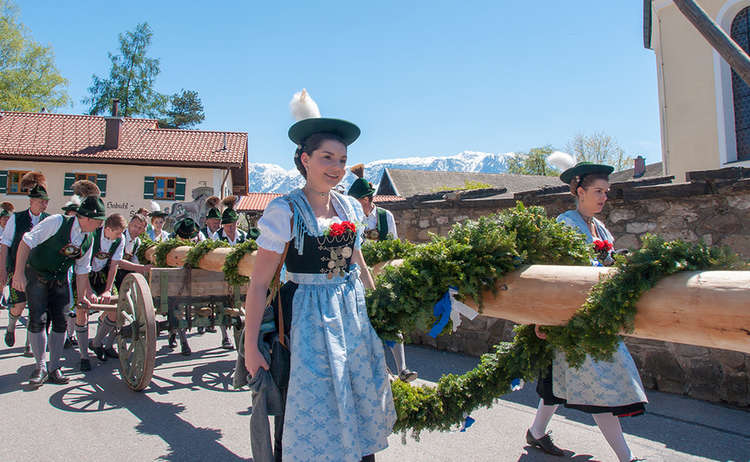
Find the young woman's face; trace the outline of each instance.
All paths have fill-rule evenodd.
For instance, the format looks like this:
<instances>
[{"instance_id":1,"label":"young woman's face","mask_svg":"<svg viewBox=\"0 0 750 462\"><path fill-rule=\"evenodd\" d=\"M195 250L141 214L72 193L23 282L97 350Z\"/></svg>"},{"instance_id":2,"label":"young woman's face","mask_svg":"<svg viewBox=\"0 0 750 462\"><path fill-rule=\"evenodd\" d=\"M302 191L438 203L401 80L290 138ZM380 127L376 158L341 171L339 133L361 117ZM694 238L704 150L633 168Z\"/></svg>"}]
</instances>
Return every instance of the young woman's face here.
<instances>
[{"instance_id":1,"label":"young woman's face","mask_svg":"<svg viewBox=\"0 0 750 462\"><path fill-rule=\"evenodd\" d=\"M347 158L347 148L343 143L333 140L326 140L310 155L307 153L302 153L301 160L307 172L307 183L317 190L329 190L336 186L344 177Z\"/></svg>"},{"instance_id":2,"label":"young woman's face","mask_svg":"<svg viewBox=\"0 0 750 462\"><path fill-rule=\"evenodd\" d=\"M609 190L609 182L602 179L597 179L587 188L579 187L577 190L578 194L579 208L591 215L601 212L607 200L607 193Z\"/></svg>"},{"instance_id":3,"label":"young woman's face","mask_svg":"<svg viewBox=\"0 0 750 462\"><path fill-rule=\"evenodd\" d=\"M5 227L10 217L11 216L5 216L0 218L0 226Z\"/></svg>"},{"instance_id":4,"label":"young woman's face","mask_svg":"<svg viewBox=\"0 0 750 462\"><path fill-rule=\"evenodd\" d=\"M165 219L162 217L153 217L151 221L153 227L160 230L163 226Z\"/></svg>"}]
</instances>

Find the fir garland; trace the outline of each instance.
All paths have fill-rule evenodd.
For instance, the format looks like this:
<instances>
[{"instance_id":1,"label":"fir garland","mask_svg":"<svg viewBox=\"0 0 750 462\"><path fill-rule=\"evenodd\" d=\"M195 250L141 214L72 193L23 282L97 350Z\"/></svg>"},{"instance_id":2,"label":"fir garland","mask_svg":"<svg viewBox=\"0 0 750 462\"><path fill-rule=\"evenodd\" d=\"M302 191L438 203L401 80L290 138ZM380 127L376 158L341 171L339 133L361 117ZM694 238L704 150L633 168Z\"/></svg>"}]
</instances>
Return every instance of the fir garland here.
<instances>
[{"instance_id":1,"label":"fir garland","mask_svg":"<svg viewBox=\"0 0 750 462\"><path fill-rule=\"evenodd\" d=\"M166 258L167 254L172 250L177 247L184 246L192 246L194 245L191 241L178 238L174 238L158 243L156 246L156 250L154 256L155 266L160 267L167 267Z\"/></svg>"},{"instance_id":2,"label":"fir garland","mask_svg":"<svg viewBox=\"0 0 750 462\"><path fill-rule=\"evenodd\" d=\"M729 250L709 248L704 244L689 244L679 241L667 242L657 237L645 237L641 250L616 260L617 273L594 286L587 301L566 326L545 328L547 341L537 339L533 325L516 326L514 342L497 344L493 352L483 355L477 367L461 376L451 374L443 376L434 387L423 386L415 387L398 380L391 384L398 418L393 431L412 431L417 438L422 430L447 430L463 421L464 417L478 407L491 405L495 399L509 392L512 379L536 380L538 371L550 366L554 347L564 351L571 365L580 364L587 354L598 359L609 358L618 346L620 331L632 332L636 301L661 278L679 271L694 270L736 269L744 265ZM389 267L377 277L376 289L368 293L368 311L376 331L385 339L395 339L397 334L429 329L436 321L430 308L445 292L449 285L458 286L460 295L471 296L481 304L480 291L494 288L499 276L523 264L588 264L593 252L581 234L548 218L541 207L525 208L520 202L516 208L494 215L455 225L446 239L434 235L431 242L416 246L400 267ZM387 254L387 249L369 255Z\"/></svg>"},{"instance_id":3,"label":"fir garland","mask_svg":"<svg viewBox=\"0 0 750 462\"><path fill-rule=\"evenodd\" d=\"M394 239L386 239L388 240L378 241L366 240L361 247L363 255L368 264L373 265L380 262L403 258L412 253L416 245L406 240Z\"/></svg>"},{"instance_id":4,"label":"fir garland","mask_svg":"<svg viewBox=\"0 0 750 462\"><path fill-rule=\"evenodd\" d=\"M206 254L217 248L231 247L228 242L221 240L212 240L208 239L198 243L186 254L185 267L198 268L200 261Z\"/></svg>"},{"instance_id":5,"label":"fir garland","mask_svg":"<svg viewBox=\"0 0 750 462\"><path fill-rule=\"evenodd\" d=\"M248 239L246 241L235 246L233 251L227 255L222 269L224 273L226 282L232 285L241 285L249 282L249 278L239 274L238 268L238 264L246 254L257 250L256 240Z\"/></svg>"}]
</instances>

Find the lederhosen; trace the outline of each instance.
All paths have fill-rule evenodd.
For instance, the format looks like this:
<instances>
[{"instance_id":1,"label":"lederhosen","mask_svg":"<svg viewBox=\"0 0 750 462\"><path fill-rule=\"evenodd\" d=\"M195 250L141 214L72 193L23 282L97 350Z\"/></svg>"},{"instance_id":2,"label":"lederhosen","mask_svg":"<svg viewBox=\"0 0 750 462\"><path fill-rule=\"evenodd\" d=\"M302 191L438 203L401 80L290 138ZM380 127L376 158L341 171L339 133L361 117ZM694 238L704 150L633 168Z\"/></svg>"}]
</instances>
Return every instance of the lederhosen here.
<instances>
[{"instance_id":1,"label":"lederhosen","mask_svg":"<svg viewBox=\"0 0 750 462\"><path fill-rule=\"evenodd\" d=\"M245 242L248 236L241 230L237 229L236 231L237 235L237 239L234 244L235 245ZM226 242L230 242L228 238L224 233L223 228L217 231L217 240L221 240Z\"/></svg>"},{"instance_id":2,"label":"lederhosen","mask_svg":"<svg viewBox=\"0 0 750 462\"><path fill-rule=\"evenodd\" d=\"M93 238L92 265L94 260L95 259L106 260L106 264L103 268L96 272L92 271L89 274L89 280L91 288L96 294L101 294L106 289L106 285L111 259L123 239L121 237L113 241L108 251L101 251L101 241L103 233L103 228L98 228L93 234Z\"/></svg>"},{"instance_id":3,"label":"lederhosen","mask_svg":"<svg viewBox=\"0 0 750 462\"><path fill-rule=\"evenodd\" d=\"M68 269L92 246L92 238L90 234L86 233L79 248L71 242L71 231L76 217L64 217L62 224L55 234L32 249L25 269L27 282L26 289L29 308L29 324L28 328L30 332L41 332L45 325L48 318L52 321L52 331L61 333L66 331L65 308L69 301L69 292Z\"/></svg>"},{"instance_id":4,"label":"lederhosen","mask_svg":"<svg viewBox=\"0 0 750 462\"><path fill-rule=\"evenodd\" d=\"M10 286L15 268L16 257L19 246L24 234L33 228L30 209L15 213L15 230L12 243L8 250L6 261L6 269L8 276L7 284ZM8 302L8 306L27 301L25 293L14 290L11 285L10 290L10 296ZM50 215L44 212L40 214L39 220L40 222Z\"/></svg>"},{"instance_id":5,"label":"lederhosen","mask_svg":"<svg viewBox=\"0 0 750 462\"><path fill-rule=\"evenodd\" d=\"M133 257L136 255L141 242L139 237L135 237L132 249L130 253L124 252L123 256L123 260L126 260L132 262ZM123 270L125 269L118 268L115 276L114 285L117 288L118 292L121 284L125 276L134 271Z\"/></svg>"},{"instance_id":6,"label":"lederhosen","mask_svg":"<svg viewBox=\"0 0 750 462\"><path fill-rule=\"evenodd\" d=\"M365 233L367 239L381 241L388 239L389 233L387 215L387 211L379 207L376 208L377 216L377 223L375 229L369 230Z\"/></svg>"}]
</instances>

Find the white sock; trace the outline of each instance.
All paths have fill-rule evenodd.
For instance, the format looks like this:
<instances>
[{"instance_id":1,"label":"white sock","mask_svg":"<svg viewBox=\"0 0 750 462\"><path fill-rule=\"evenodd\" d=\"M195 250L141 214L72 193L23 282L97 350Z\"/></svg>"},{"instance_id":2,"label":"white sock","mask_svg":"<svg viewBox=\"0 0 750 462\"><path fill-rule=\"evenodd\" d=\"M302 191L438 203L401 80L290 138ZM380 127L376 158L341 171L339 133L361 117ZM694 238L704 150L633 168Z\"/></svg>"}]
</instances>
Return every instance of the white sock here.
<instances>
[{"instance_id":1,"label":"white sock","mask_svg":"<svg viewBox=\"0 0 750 462\"><path fill-rule=\"evenodd\" d=\"M9 321L7 330L10 332L15 332L16 325L21 315L17 316L14 315L9 312Z\"/></svg>"},{"instance_id":2,"label":"white sock","mask_svg":"<svg viewBox=\"0 0 750 462\"><path fill-rule=\"evenodd\" d=\"M593 417L600 430L608 443L612 448L616 454L620 462L628 462L633 459L633 455L624 438L619 419L611 413L604 413L600 414L593 414Z\"/></svg>"},{"instance_id":3,"label":"white sock","mask_svg":"<svg viewBox=\"0 0 750 462\"><path fill-rule=\"evenodd\" d=\"M398 371L400 372L406 368L405 352L403 343L395 343L395 345L391 348L396 364Z\"/></svg>"},{"instance_id":4,"label":"white sock","mask_svg":"<svg viewBox=\"0 0 750 462\"><path fill-rule=\"evenodd\" d=\"M542 438L546 433L547 427L558 407L558 405L545 405L543 399L540 399L539 405L532 425L529 429L532 436L536 439Z\"/></svg>"}]
</instances>

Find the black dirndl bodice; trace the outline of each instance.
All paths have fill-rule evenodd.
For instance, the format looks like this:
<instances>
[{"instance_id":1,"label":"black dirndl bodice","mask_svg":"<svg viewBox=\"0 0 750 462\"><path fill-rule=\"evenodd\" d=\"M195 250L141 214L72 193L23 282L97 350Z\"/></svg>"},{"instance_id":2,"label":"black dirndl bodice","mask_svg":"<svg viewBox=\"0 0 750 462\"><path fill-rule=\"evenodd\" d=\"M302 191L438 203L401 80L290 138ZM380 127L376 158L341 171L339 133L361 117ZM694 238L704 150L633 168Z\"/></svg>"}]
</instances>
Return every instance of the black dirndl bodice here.
<instances>
[{"instance_id":1,"label":"black dirndl bodice","mask_svg":"<svg viewBox=\"0 0 750 462\"><path fill-rule=\"evenodd\" d=\"M356 234L350 231L338 236L312 236L305 232L303 236L305 241L302 255L299 254L295 247L294 242L290 243L285 261L286 271L294 273L326 274L330 280L334 276L344 276L349 272Z\"/></svg>"}]
</instances>

